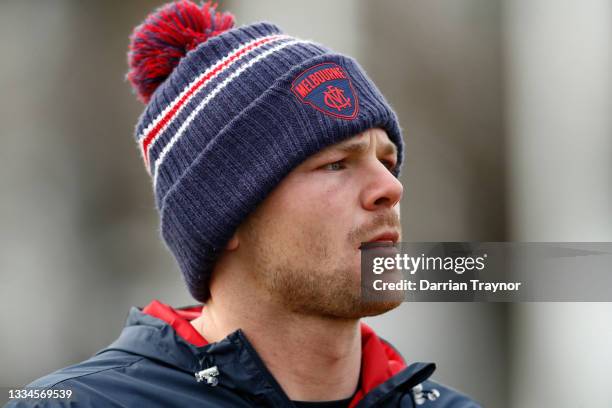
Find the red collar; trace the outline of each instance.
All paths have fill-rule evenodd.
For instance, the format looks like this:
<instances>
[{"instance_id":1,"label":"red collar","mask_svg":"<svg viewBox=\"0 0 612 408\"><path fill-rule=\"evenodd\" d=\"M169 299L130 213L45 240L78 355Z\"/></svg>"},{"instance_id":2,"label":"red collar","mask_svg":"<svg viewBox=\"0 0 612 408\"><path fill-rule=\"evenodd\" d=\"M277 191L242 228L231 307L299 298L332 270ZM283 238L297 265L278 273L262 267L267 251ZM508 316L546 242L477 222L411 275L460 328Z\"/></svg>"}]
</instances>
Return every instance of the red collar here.
<instances>
[{"instance_id":1,"label":"red collar","mask_svg":"<svg viewBox=\"0 0 612 408\"><path fill-rule=\"evenodd\" d=\"M175 309L157 300L154 300L141 311L144 313L150 315L166 322L175 330L178 335L188 342L199 348L209 343L189 322L201 315L202 305L179 309Z\"/></svg>"},{"instance_id":2,"label":"red collar","mask_svg":"<svg viewBox=\"0 0 612 408\"><path fill-rule=\"evenodd\" d=\"M367 393L403 369L406 365L402 357L389 345L381 340L370 327L361 322L362 348L362 360L360 386L350 405L351 408L355 406ZM179 309L175 309L154 299L150 304L143 309L143 313L150 315L166 322L186 341L198 347L208 344L207 340L197 332L190 322L201 314L203 305Z\"/></svg>"}]
</instances>

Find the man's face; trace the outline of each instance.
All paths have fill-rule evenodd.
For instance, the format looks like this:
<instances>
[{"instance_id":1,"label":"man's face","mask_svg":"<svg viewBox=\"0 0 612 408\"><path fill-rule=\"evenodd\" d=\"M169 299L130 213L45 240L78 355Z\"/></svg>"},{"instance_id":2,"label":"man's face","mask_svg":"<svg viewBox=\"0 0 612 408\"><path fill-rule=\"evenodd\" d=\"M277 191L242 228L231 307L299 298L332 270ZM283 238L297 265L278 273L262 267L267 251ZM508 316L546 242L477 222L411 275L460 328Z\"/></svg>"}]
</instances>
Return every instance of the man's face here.
<instances>
[{"instance_id":1,"label":"man's face","mask_svg":"<svg viewBox=\"0 0 612 408\"><path fill-rule=\"evenodd\" d=\"M235 255L239 257L256 288L266 298L293 312L337 318L355 318L382 313L397 306L399 301L364 305L360 300L360 244L378 238L385 233L392 233L381 238L396 241L400 239L399 202L404 188L391 172L397 161L395 146L382 129L371 129L345 141L327 148L310 157L288 174L276 188L238 229L239 249Z\"/></svg>"}]
</instances>

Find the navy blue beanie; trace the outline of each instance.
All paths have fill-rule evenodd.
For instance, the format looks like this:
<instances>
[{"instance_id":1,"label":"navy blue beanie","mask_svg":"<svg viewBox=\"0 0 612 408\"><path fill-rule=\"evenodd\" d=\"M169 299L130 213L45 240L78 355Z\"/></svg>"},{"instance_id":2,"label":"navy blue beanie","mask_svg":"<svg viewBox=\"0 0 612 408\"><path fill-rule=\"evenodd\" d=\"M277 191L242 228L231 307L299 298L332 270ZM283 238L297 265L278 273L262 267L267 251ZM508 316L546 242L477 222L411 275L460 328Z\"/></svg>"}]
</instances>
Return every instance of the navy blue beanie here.
<instances>
[{"instance_id":1,"label":"navy blue beanie","mask_svg":"<svg viewBox=\"0 0 612 408\"><path fill-rule=\"evenodd\" d=\"M203 303L209 298L208 284L215 261L239 225L293 168L318 151L371 128L383 128L398 148L398 170L402 161L402 138L396 115L379 91L356 61L318 44L288 36L272 23L258 23L237 28L223 27L234 24L231 15L216 13L209 3L198 9L200 21L193 17L193 3L183 1L163 6L134 31L129 56L132 69L128 76L147 105L136 128L136 139L147 169L152 178L156 204L160 214L162 237L177 260L191 294ZM195 36L189 30L202 34L195 43L183 44ZM168 60L172 64L167 75L160 74ZM173 56L179 42L183 55Z\"/></svg>"}]
</instances>

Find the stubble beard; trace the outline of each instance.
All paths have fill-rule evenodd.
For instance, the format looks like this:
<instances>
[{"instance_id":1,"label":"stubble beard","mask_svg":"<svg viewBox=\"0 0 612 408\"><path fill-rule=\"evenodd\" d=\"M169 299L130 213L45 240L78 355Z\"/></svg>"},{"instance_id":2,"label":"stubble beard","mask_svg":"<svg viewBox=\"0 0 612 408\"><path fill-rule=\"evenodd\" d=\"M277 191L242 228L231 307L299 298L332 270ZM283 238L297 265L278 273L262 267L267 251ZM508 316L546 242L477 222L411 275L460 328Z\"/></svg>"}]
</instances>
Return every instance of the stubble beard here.
<instances>
[{"instance_id":1,"label":"stubble beard","mask_svg":"<svg viewBox=\"0 0 612 408\"><path fill-rule=\"evenodd\" d=\"M318 273L312 270L299 270L295 268L291 270L278 270L270 271L265 277L265 286L271 297L276 299L285 309L294 313L334 319L357 319L368 316L375 316L386 312L399 306L400 302L392 301L362 302L360 281L352 278L353 271L339 270L330 273L330 275Z\"/></svg>"},{"instance_id":2,"label":"stubble beard","mask_svg":"<svg viewBox=\"0 0 612 408\"><path fill-rule=\"evenodd\" d=\"M351 231L345 244L339 244L336 237L328 236L327 230L311 229L312 225L303 225L290 232L283 229L283 223L270 223L257 218L245 230L252 250L249 270L254 283L267 299L281 306L285 310L298 314L335 319L358 319L363 317L379 315L395 308L401 304L401 299L393 298L364 302L361 293L361 279L360 262L355 260L355 256L360 256L359 252L351 252L356 242L381 226L400 227L398 215L390 213L376 215L369 223ZM259 232L266 231L266 235Z\"/></svg>"},{"instance_id":3,"label":"stubble beard","mask_svg":"<svg viewBox=\"0 0 612 408\"><path fill-rule=\"evenodd\" d=\"M348 262L344 263L329 250L323 242L318 245L314 245L306 252L301 249L282 251L283 255L296 255L291 257L284 257L276 251L270 251L266 254L260 253L259 262L255 262L253 273L259 287L266 292L268 298L281 306L285 310L297 314L321 317L331 319L355 319L382 314L397 307L401 302L396 300L390 301L363 302L361 294L361 283L359 267ZM260 251L268 252L269 249L261 248Z\"/></svg>"}]
</instances>

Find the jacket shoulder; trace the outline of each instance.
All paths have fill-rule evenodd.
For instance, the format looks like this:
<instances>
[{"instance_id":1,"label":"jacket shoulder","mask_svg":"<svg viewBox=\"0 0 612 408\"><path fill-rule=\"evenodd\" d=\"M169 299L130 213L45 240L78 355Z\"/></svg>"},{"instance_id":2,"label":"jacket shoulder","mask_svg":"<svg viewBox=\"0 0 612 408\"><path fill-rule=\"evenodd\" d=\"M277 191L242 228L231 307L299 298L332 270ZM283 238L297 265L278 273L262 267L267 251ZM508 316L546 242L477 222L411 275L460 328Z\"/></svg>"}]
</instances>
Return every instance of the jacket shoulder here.
<instances>
[{"instance_id":1,"label":"jacket shoulder","mask_svg":"<svg viewBox=\"0 0 612 408\"><path fill-rule=\"evenodd\" d=\"M127 368L145 359L144 357L122 352L114 351L101 354L74 365L63 368L33 381L24 388L31 390L59 390L55 395L61 395L65 398L38 398L16 399L10 401L4 408L23 408L70 407L82 407L99 406L118 407L122 405L115 403L108 394L118 374Z\"/></svg>"}]
</instances>

